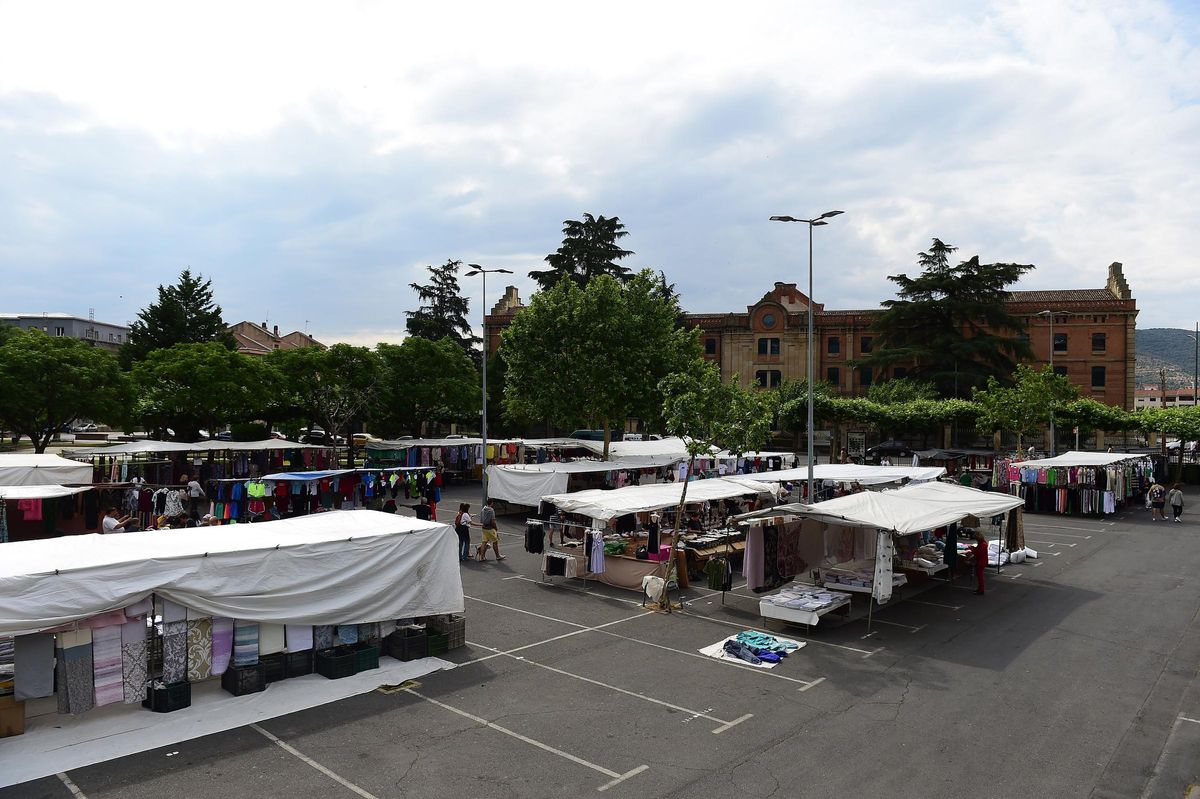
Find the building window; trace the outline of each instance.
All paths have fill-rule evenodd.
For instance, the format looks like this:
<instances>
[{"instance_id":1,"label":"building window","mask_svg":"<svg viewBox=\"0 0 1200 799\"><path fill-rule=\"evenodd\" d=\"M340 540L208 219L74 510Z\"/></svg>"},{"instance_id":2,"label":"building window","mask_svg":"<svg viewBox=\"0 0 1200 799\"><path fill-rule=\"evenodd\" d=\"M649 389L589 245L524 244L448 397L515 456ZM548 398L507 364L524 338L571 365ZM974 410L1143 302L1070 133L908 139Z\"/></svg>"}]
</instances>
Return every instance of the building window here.
<instances>
[{"instance_id":1,"label":"building window","mask_svg":"<svg viewBox=\"0 0 1200 799\"><path fill-rule=\"evenodd\" d=\"M871 386L873 381L873 371L871 367L860 367L860 385L865 388Z\"/></svg>"},{"instance_id":2,"label":"building window","mask_svg":"<svg viewBox=\"0 0 1200 799\"><path fill-rule=\"evenodd\" d=\"M781 386L782 380L782 373L778 370L758 370L755 374L755 381L757 386L761 388L777 388Z\"/></svg>"},{"instance_id":3,"label":"building window","mask_svg":"<svg viewBox=\"0 0 1200 799\"><path fill-rule=\"evenodd\" d=\"M772 355L776 356L780 354L780 338L758 338L758 354L763 356Z\"/></svg>"},{"instance_id":4,"label":"building window","mask_svg":"<svg viewBox=\"0 0 1200 799\"><path fill-rule=\"evenodd\" d=\"M1067 377L1067 366L1054 366L1053 371L1056 376Z\"/></svg>"},{"instance_id":5,"label":"building window","mask_svg":"<svg viewBox=\"0 0 1200 799\"><path fill-rule=\"evenodd\" d=\"M873 338L869 336L862 336L860 339L860 352L865 354L872 352Z\"/></svg>"},{"instance_id":6,"label":"building window","mask_svg":"<svg viewBox=\"0 0 1200 799\"><path fill-rule=\"evenodd\" d=\"M1091 387L1094 389L1104 388L1106 383L1106 367L1102 366L1093 366L1091 369Z\"/></svg>"},{"instance_id":7,"label":"building window","mask_svg":"<svg viewBox=\"0 0 1200 799\"><path fill-rule=\"evenodd\" d=\"M65 327L55 327L55 337L65 337Z\"/></svg>"},{"instance_id":8,"label":"building window","mask_svg":"<svg viewBox=\"0 0 1200 799\"><path fill-rule=\"evenodd\" d=\"M840 369L837 367L828 367L826 378L829 383L835 387L840 387L841 382L840 379Z\"/></svg>"},{"instance_id":9,"label":"building window","mask_svg":"<svg viewBox=\"0 0 1200 799\"><path fill-rule=\"evenodd\" d=\"M708 355L715 355L717 352L717 339L713 338L707 338L705 341L705 353Z\"/></svg>"},{"instance_id":10,"label":"building window","mask_svg":"<svg viewBox=\"0 0 1200 799\"><path fill-rule=\"evenodd\" d=\"M894 377L897 379L904 379L907 375L907 368L902 366L894 368Z\"/></svg>"},{"instance_id":11,"label":"building window","mask_svg":"<svg viewBox=\"0 0 1200 799\"><path fill-rule=\"evenodd\" d=\"M1102 353L1106 351L1106 333L1093 333L1091 337L1092 345L1092 351L1095 353Z\"/></svg>"},{"instance_id":12,"label":"building window","mask_svg":"<svg viewBox=\"0 0 1200 799\"><path fill-rule=\"evenodd\" d=\"M827 352L830 354L836 354L840 353L840 338L837 336L828 336Z\"/></svg>"},{"instance_id":13,"label":"building window","mask_svg":"<svg viewBox=\"0 0 1200 799\"><path fill-rule=\"evenodd\" d=\"M1068 348L1068 335L1065 333L1055 333L1053 341L1053 350L1055 354L1066 353Z\"/></svg>"}]
</instances>

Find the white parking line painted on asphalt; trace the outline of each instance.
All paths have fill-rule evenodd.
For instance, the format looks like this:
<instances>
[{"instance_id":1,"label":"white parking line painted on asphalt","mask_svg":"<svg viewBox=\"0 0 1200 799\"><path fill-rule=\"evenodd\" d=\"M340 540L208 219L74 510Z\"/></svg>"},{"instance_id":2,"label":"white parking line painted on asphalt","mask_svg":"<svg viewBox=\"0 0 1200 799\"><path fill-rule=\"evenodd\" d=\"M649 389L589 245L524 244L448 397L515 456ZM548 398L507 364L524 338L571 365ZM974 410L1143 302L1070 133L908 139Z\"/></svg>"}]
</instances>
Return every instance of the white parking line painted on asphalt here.
<instances>
[{"instance_id":1,"label":"white parking line painted on asphalt","mask_svg":"<svg viewBox=\"0 0 1200 799\"><path fill-rule=\"evenodd\" d=\"M955 605L949 605L913 599L906 599L905 602L930 606L953 610L956 611L960 610L965 606Z\"/></svg>"},{"instance_id":2,"label":"white parking line painted on asphalt","mask_svg":"<svg viewBox=\"0 0 1200 799\"><path fill-rule=\"evenodd\" d=\"M1073 548L1079 545L1078 543L1058 542L1044 541L1030 538L1026 538L1026 543L1030 543L1053 547L1069 547Z\"/></svg>"},{"instance_id":3,"label":"white parking line painted on asphalt","mask_svg":"<svg viewBox=\"0 0 1200 799\"><path fill-rule=\"evenodd\" d=\"M59 773L55 775L71 793L75 797L78 799L87 799L87 797L72 780L68 777L66 773Z\"/></svg>"},{"instance_id":4,"label":"white parking line painted on asphalt","mask_svg":"<svg viewBox=\"0 0 1200 799\"><path fill-rule=\"evenodd\" d=\"M349 781L300 752L257 724L250 724L250 728L255 730L284 750L293 755L313 768L365 799L379 799L375 795Z\"/></svg>"},{"instance_id":5,"label":"white parking line painted on asphalt","mask_svg":"<svg viewBox=\"0 0 1200 799\"><path fill-rule=\"evenodd\" d=\"M592 596L607 600L633 605L640 606L640 602L613 596L606 594L570 587L564 584L558 584L542 580L538 580L521 575L517 575L512 578L505 579L517 579L557 590L567 590L578 594Z\"/></svg>"},{"instance_id":6,"label":"white parking line painted on asphalt","mask_svg":"<svg viewBox=\"0 0 1200 799\"><path fill-rule=\"evenodd\" d=\"M1193 723L1200 724L1200 719L1195 719L1188 717L1182 716L1177 717L1181 721Z\"/></svg>"},{"instance_id":7,"label":"white parking line painted on asphalt","mask_svg":"<svg viewBox=\"0 0 1200 799\"><path fill-rule=\"evenodd\" d=\"M423 695L412 689L405 689L405 692L434 705L468 719L490 729L497 731L564 759L586 767L611 778L610 781L598 787L597 791L604 791L648 769L648 765L644 764L623 774L611 770L494 723L468 712Z\"/></svg>"},{"instance_id":8,"label":"white parking line painted on asphalt","mask_svg":"<svg viewBox=\"0 0 1200 799\"><path fill-rule=\"evenodd\" d=\"M678 615L733 627L743 630L753 630L770 635L778 634L772 631L709 617L684 611L677 611ZM869 651L839 644L807 638L797 638L808 643L850 651L864 655L864 659L882 650L878 649Z\"/></svg>"},{"instance_id":9,"label":"white parking line painted on asphalt","mask_svg":"<svg viewBox=\"0 0 1200 799\"><path fill-rule=\"evenodd\" d=\"M753 714L745 714L737 719L713 730L712 731L713 734L719 734L753 717Z\"/></svg>"},{"instance_id":10,"label":"white parking line painted on asphalt","mask_svg":"<svg viewBox=\"0 0 1200 799\"><path fill-rule=\"evenodd\" d=\"M876 616L872 619L872 623L881 624L903 628L909 630L911 635L925 628L926 625L916 626L887 621ZM867 622L866 617L857 621Z\"/></svg>"},{"instance_id":11,"label":"white parking line painted on asphalt","mask_svg":"<svg viewBox=\"0 0 1200 799\"><path fill-rule=\"evenodd\" d=\"M1020 578L1025 573L1021 572L1016 572L1010 573L1007 571L1002 575L1014 580Z\"/></svg>"},{"instance_id":12,"label":"white parking line painted on asphalt","mask_svg":"<svg viewBox=\"0 0 1200 799\"><path fill-rule=\"evenodd\" d=\"M504 655L509 655L549 643L590 632L635 619L642 618L652 614L648 611L639 614L592 627L584 627L561 635L502 651L492 647L472 642L466 642L473 646L477 646L492 651L494 654L472 659L459 664L455 667L470 665Z\"/></svg>"},{"instance_id":13,"label":"white parking line painted on asphalt","mask_svg":"<svg viewBox=\"0 0 1200 799\"><path fill-rule=\"evenodd\" d=\"M1030 523L1026 516L1024 524L1025 529L1035 529L1039 531L1045 530L1062 529L1086 532L1091 533L1095 532L1092 528L1088 528L1071 526ZM1054 534L1069 537L1091 538L1091 535L1085 536L1067 536L1067 534Z\"/></svg>"}]
</instances>

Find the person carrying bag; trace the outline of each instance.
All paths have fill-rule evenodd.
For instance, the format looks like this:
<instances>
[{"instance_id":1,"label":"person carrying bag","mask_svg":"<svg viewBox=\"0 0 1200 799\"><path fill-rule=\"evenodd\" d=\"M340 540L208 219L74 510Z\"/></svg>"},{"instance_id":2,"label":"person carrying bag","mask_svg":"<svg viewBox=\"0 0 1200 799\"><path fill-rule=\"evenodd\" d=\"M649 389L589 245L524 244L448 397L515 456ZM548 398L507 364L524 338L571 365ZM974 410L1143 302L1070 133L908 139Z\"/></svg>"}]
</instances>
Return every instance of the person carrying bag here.
<instances>
[{"instance_id":1,"label":"person carrying bag","mask_svg":"<svg viewBox=\"0 0 1200 799\"><path fill-rule=\"evenodd\" d=\"M469 503L460 503L459 512L455 517L453 525L459 540L459 555L460 561L467 561L471 559L470 526L472 522L469 512L470 507Z\"/></svg>"}]
</instances>

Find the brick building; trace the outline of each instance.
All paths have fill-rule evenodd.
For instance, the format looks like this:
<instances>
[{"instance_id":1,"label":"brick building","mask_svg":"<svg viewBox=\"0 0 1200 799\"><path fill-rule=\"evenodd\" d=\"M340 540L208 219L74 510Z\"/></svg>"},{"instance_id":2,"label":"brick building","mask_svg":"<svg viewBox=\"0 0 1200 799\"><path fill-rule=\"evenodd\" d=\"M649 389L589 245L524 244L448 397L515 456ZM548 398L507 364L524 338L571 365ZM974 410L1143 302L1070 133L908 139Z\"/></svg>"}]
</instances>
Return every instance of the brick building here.
<instances>
[{"instance_id":1,"label":"brick building","mask_svg":"<svg viewBox=\"0 0 1200 799\"><path fill-rule=\"evenodd\" d=\"M246 320L229 326L228 331L234 338L238 352L244 354L262 356L274 350L299 348L307 346L326 347L305 333L298 330L281 336L277 324L269 331L265 322L260 325Z\"/></svg>"},{"instance_id":2,"label":"brick building","mask_svg":"<svg viewBox=\"0 0 1200 799\"><path fill-rule=\"evenodd\" d=\"M1105 288L1011 292L1008 302L1009 312L1025 321L1035 365L1051 362L1050 319L1053 315L1053 360L1055 371L1066 375L1080 390L1082 396L1132 410L1134 403L1136 305L1119 263L1111 264ZM806 376L808 298L792 283L776 282L774 288L744 312L686 314L688 322L700 328L704 356L719 365L723 376L739 375L744 386L778 387L782 382ZM814 314L815 373L846 395L863 395L874 381L905 376L905 367L896 367L888 374L878 374L868 367L851 367L850 362L871 352L876 335L869 329L879 309L829 310L820 303L810 303ZM510 286L487 318L489 352L499 346L499 335L522 306L515 288Z\"/></svg>"}]
</instances>

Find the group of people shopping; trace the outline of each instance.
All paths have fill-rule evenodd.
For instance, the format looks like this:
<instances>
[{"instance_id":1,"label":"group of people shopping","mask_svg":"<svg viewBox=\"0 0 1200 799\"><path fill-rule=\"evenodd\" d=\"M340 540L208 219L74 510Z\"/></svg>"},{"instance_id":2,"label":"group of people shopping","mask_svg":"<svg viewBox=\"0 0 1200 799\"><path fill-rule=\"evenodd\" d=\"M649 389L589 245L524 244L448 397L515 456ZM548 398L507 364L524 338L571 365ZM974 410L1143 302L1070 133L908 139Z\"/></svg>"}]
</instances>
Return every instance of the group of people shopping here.
<instances>
[{"instance_id":1,"label":"group of people shopping","mask_svg":"<svg viewBox=\"0 0 1200 799\"><path fill-rule=\"evenodd\" d=\"M460 503L459 510L454 519L453 526L459 541L459 561L477 560L483 562L487 560L486 556L489 544L494 552L496 561L502 561L506 559L500 552L498 530L495 511L489 501L485 501L480 513L480 520L476 523L470 515L471 503ZM481 530L482 538L472 557L470 527L476 527Z\"/></svg>"}]
</instances>

